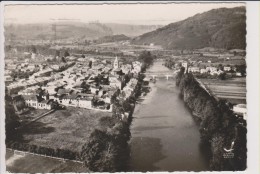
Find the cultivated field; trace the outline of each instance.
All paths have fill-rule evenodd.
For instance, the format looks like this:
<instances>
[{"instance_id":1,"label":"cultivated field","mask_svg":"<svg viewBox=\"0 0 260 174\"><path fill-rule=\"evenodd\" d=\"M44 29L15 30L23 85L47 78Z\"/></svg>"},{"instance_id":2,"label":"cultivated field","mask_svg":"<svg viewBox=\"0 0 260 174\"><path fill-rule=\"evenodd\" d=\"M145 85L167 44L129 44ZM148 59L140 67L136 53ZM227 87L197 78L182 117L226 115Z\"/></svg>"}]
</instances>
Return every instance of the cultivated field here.
<instances>
[{"instance_id":1,"label":"cultivated field","mask_svg":"<svg viewBox=\"0 0 260 174\"><path fill-rule=\"evenodd\" d=\"M84 172L88 172L82 163L80 163L68 160L64 161L57 159L42 156L29 154L21 154L23 153L18 154L13 152L15 151L7 149L6 152L6 170L13 173L18 173L16 172L23 173L40 173L38 172L45 173L51 173L72 172L78 172L76 173Z\"/></svg>"},{"instance_id":2,"label":"cultivated field","mask_svg":"<svg viewBox=\"0 0 260 174\"><path fill-rule=\"evenodd\" d=\"M90 134L97 126L100 118L106 116L111 116L111 113L89 110L80 108L68 107L64 110L58 110L26 126L19 130L22 136L22 141L27 143L45 147L49 147L55 149L57 148L69 150L76 152L80 152L82 146L87 140Z\"/></svg>"},{"instance_id":3,"label":"cultivated field","mask_svg":"<svg viewBox=\"0 0 260 174\"><path fill-rule=\"evenodd\" d=\"M201 82L217 97L221 99L225 99L234 104L244 103L245 105L246 101L246 78L235 78L233 79L225 80L207 79L200 79Z\"/></svg>"}]
</instances>

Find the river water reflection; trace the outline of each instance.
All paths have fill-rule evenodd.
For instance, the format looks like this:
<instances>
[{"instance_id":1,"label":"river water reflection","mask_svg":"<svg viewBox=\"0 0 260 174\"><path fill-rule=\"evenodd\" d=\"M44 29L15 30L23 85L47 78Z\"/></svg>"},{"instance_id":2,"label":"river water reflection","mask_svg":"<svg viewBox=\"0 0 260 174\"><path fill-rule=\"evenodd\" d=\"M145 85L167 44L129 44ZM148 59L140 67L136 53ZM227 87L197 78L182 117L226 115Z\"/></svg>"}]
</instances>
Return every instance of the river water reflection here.
<instances>
[{"instance_id":1,"label":"river water reflection","mask_svg":"<svg viewBox=\"0 0 260 174\"><path fill-rule=\"evenodd\" d=\"M151 92L138 104L137 104L133 115L133 119L131 127L131 131L132 137L130 141L130 145L131 155L129 163L129 171L202 171L209 170L209 160L207 150L202 147L200 143L200 136L198 126L196 122L182 100L179 96L179 90L175 85L175 81L172 79L167 81L166 79L158 79L156 84L151 84ZM160 63L157 63L151 68L153 71L159 68L163 69Z\"/></svg>"}]
</instances>

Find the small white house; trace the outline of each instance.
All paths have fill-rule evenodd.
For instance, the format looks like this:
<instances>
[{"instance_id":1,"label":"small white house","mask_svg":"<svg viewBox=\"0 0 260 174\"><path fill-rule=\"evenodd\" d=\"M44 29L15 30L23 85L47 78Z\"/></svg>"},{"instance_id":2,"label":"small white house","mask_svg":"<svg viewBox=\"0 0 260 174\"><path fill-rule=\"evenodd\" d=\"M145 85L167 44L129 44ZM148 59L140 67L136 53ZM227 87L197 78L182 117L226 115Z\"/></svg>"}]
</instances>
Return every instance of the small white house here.
<instances>
[{"instance_id":1,"label":"small white house","mask_svg":"<svg viewBox=\"0 0 260 174\"><path fill-rule=\"evenodd\" d=\"M225 66L224 69L224 71L230 71L231 69L231 67L227 66Z\"/></svg>"},{"instance_id":2,"label":"small white house","mask_svg":"<svg viewBox=\"0 0 260 174\"><path fill-rule=\"evenodd\" d=\"M206 73L209 72L205 69L200 69L200 73L203 74L201 73Z\"/></svg>"},{"instance_id":3,"label":"small white house","mask_svg":"<svg viewBox=\"0 0 260 174\"><path fill-rule=\"evenodd\" d=\"M236 72L236 76L241 77L243 75L239 72Z\"/></svg>"},{"instance_id":4,"label":"small white house","mask_svg":"<svg viewBox=\"0 0 260 174\"><path fill-rule=\"evenodd\" d=\"M233 111L238 114L243 116L244 120L248 119L247 118L247 109L245 104L238 104L234 106L233 107Z\"/></svg>"},{"instance_id":5,"label":"small white house","mask_svg":"<svg viewBox=\"0 0 260 174\"><path fill-rule=\"evenodd\" d=\"M200 71L199 67L189 67L188 70L188 72L200 72Z\"/></svg>"},{"instance_id":6,"label":"small white house","mask_svg":"<svg viewBox=\"0 0 260 174\"><path fill-rule=\"evenodd\" d=\"M82 108L91 109L92 107L92 99L90 98L82 98L78 100L78 107Z\"/></svg>"}]
</instances>

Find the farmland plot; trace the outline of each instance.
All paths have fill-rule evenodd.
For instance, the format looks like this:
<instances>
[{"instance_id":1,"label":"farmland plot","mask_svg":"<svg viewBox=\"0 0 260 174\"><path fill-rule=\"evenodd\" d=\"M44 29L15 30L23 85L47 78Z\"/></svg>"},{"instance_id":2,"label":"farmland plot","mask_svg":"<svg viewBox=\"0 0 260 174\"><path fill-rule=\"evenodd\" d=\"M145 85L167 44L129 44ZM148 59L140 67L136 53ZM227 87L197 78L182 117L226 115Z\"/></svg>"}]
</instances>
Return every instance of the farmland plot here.
<instances>
[{"instance_id":1,"label":"farmland plot","mask_svg":"<svg viewBox=\"0 0 260 174\"><path fill-rule=\"evenodd\" d=\"M206 79L200 79L200 80L216 97L220 99L225 99L230 102L234 104L244 103L245 105L246 101L246 78L233 78L235 79L225 80Z\"/></svg>"}]
</instances>

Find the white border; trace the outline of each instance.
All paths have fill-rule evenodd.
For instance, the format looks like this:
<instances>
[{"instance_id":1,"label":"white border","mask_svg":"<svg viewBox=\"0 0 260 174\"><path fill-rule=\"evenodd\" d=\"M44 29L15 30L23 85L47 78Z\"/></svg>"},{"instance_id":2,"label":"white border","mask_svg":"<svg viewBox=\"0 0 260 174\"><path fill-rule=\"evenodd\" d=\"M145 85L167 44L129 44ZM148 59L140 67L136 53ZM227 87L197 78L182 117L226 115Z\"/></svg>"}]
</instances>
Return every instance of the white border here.
<instances>
[{"instance_id":1,"label":"white border","mask_svg":"<svg viewBox=\"0 0 260 174\"><path fill-rule=\"evenodd\" d=\"M259 25L260 17L260 2L250 1L252 2L246 2L247 22L247 100L248 114L249 116L247 128L248 128L248 139L247 143L248 153L248 167L246 171L238 172L198 172L202 174L211 173L228 173L255 174L259 173L259 167L260 163L259 159L260 155L259 150L259 138L260 134L259 130L259 115L260 117L259 110L260 103L259 101L260 97L259 92L260 87L259 85L260 75L259 77L260 58L259 49L260 33L259 35L260 29ZM1 22L0 35L1 33L0 39L1 43L0 48L0 85L0 109L1 113L0 118L0 134L1 142L0 157L0 173L5 173L5 144L4 113L4 77L3 79L4 71L4 44L3 23L4 5L13 4L85 4L89 3L94 4L103 4L116 3L125 4L144 3L173 3L168 1L147 1L143 2L123 1L91 1L87 2L77 1L70 2L66 1L53 1L42 2L34 1L29 2L23 1L17 1L13 2L1 2L1 7L0 11L1 13L0 24ZM172 1L175 3L210 3L228 3L224 1L214 1L216 2L204 1L199 2L197 1ZM172 172L175 173L196 173L194 172ZM229 3L239 2L241 3L241 1L234 1ZM158 173L167 173L165 172L155 172Z\"/></svg>"}]
</instances>

